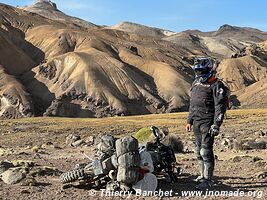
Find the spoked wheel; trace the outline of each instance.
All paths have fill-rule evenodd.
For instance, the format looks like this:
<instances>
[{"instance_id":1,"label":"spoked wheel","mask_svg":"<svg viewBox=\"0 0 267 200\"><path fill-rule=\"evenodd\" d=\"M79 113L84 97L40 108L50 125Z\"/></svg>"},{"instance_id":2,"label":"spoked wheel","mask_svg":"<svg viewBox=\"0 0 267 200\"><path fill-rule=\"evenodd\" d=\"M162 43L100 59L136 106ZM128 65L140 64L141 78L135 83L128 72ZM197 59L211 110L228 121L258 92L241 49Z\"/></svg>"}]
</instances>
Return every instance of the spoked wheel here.
<instances>
[{"instance_id":1,"label":"spoked wheel","mask_svg":"<svg viewBox=\"0 0 267 200\"><path fill-rule=\"evenodd\" d=\"M76 169L66 172L62 174L61 173L60 180L61 182L65 184L67 183L71 183L73 182L87 179L89 175L86 174L84 170L84 168L79 168L81 169Z\"/></svg>"}]
</instances>

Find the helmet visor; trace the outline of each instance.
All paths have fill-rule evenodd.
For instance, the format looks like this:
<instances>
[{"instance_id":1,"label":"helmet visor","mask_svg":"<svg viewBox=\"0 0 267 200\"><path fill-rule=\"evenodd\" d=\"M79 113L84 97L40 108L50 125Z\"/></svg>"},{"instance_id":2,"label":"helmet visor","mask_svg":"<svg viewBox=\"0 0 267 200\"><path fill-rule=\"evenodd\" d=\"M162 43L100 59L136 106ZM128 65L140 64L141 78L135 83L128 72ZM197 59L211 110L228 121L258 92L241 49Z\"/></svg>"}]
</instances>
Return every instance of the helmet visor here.
<instances>
[{"instance_id":1,"label":"helmet visor","mask_svg":"<svg viewBox=\"0 0 267 200\"><path fill-rule=\"evenodd\" d=\"M204 75L209 73L210 71L210 69L208 68L201 68L198 66L194 66L194 70L196 75Z\"/></svg>"},{"instance_id":2,"label":"helmet visor","mask_svg":"<svg viewBox=\"0 0 267 200\"><path fill-rule=\"evenodd\" d=\"M194 62L195 67L197 65L205 66L211 61L208 59L195 59Z\"/></svg>"}]
</instances>

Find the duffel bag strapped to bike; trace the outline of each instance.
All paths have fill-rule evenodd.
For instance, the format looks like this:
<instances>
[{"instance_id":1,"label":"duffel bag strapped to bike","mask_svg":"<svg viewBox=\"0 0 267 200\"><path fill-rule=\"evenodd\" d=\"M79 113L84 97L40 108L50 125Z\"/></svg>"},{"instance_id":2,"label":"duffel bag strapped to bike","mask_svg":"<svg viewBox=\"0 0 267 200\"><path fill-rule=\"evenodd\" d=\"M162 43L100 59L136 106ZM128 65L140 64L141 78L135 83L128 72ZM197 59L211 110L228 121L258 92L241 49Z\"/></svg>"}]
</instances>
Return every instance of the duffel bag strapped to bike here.
<instances>
[{"instance_id":1,"label":"duffel bag strapped to bike","mask_svg":"<svg viewBox=\"0 0 267 200\"><path fill-rule=\"evenodd\" d=\"M135 138L131 137L123 137L125 138L118 139L116 142L116 152L118 160L118 166L117 181L118 181L127 185L130 185L136 183L139 179L140 156L138 148L138 142Z\"/></svg>"},{"instance_id":2,"label":"duffel bag strapped to bike","mask_svg":"<svg viewBox=\"0 0 267 200\"><path fill-rule=\"evenodd\" d=\"M101 158L107 158L111 156L115 153L115 143L116 139L111 135L103 135L100 140L100 142L97 146L97 156Z\"/></svg>"},{"instance_id":3,"label":"duffel bag strapped to bike","mask_svg":"<svg viewBox=\"0 0 267 200\"><path fill-rule=\"evenodd\" d=\"M110 157L105 159L100 160L96 160L93 162L93 166L95 175L108 174L112 170L116 170L118 167L118 163L116 154L115 154Z\"/></svg>"}]
</instances>

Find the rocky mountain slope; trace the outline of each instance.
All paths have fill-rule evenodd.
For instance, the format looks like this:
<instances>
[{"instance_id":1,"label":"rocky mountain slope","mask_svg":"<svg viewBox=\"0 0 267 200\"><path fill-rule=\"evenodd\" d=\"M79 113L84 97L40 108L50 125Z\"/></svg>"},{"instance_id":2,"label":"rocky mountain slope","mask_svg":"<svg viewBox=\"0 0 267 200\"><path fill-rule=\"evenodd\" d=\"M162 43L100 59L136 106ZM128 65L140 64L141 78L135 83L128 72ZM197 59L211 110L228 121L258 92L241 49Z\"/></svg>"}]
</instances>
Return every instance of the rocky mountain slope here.
<instances>
[{"instance_id":1,"label":"rocky mountain slope","mask_svg":"<svg viewBox=\"0 0 267 200\"><path fill-rule=\"evenodd\" d=\"M176 33L168 30L167 30L151 27L145 26L140 24L129 22L122 22L118 24L110 27L106 27L109 29L114 29L123 31L137 34L150 37L157 37L161 38L175 34Z\"/></svg>"},{"instance_id":2,"label":"rocky mountain slope","mask_svg":"<svg viewBox=\"0 0 267 200\"><path fill-rule=\"evenodd\" d=\"M188 107L190 81L192 81L189 70L183 66L189 66L187 62L182 60L183 55L192 55L189 51L177 47L171 43L154 38L145 38L140 35L102 28L87 29L87 27L77 27L70 25L68 20L51 20L23 10L5 5L1 5L1 36L7 41L5 46L1 44L3 55L9 54L1 59L2 67L19 82L25 86L25 91L29 93L34 103L34 115L81 117L100 117L114 115L122 115L143 114L184 110ZM12 60L12 54L17 58ZM17 42L11 39L16 38ZM9 117L17 117L12 115Z\"/></svg>"},{"instance_id":3,"label":"rocky mountain slope","mask_svg":"<svg viewBox=\"0 0 267 200\"><path fill-rule=\"evenodd\" d=\"M49 0L37 0L35 4L34 5L22 7L22 9L23 9L30 12L39 14L40 15L49 19L58 21L62 21L71 25L80 27L93 28L98 27L98 26L94 24L81 19L75 17L69 16L57 9L57 5L51 1Z\"/></svg>"},{"instance_id":4,"label":"rocky mountain slope","mask_svg":"<svg viewBox=\"0 0 267 200\"><path fill-rule=\"evenodd\" d=\"M183 46L187 44L194 43L196 45L192 47L198 48L201 47L204 51L208 51L217 54L217 57L230 57L238 53L244 48L252 44L258 43L267 40L267 33L256 29L243 27L238 27L227 25L222 25L217 31L209 32L203 32L196 30L190 30L175 34L164 38L165 40L173 42Z\"/></svg>"},{"instance_id":5,"label":"rocky mountain slope","mask_svg":"<svg viewBox=\"0 0 267 200\"><path fill-rule=\"evenodd\" d=\"M0 50L1 82L0 93L1 103L0 114L2 118L13 118L25 116L43 116L90 117L101 117L119 115L131 115L180 111L187 110L189 101L190 86L193 80L193 73L190 67L193 56L207 55L214 58L221 63L218 68L219 74L227 81L235 96L240 97L240 105L257 107L265 105L265 101L258 100L254 103L248 102L246 97L254 94L258 85L265 87L264 80L266 76L266 43L256 43L265 39L266 33L253 29L224 26L215 32L204 33L199 31L187 31L175 34L161 29L148 27L132 23L124 23L111 27L103 27L66 15L57 9L56 5L50 1L41 0L31 6L16 8L0 3ZM265 90L261 90L260 98L265 96ZM226 58L235 53L235 58ZM228 31L236 33L229 35Z\"/></svg>"},{"instance_id":6,"label":"rocky mountain slope","mask_svg":"<svg viewBox=\"0 0 267 200\"><path fill-rule=\"evenodd\" d=\"M246 107L267 107L267 87L266 83L267 73L267 56L266 40L265 42L250 46L244 49L244 52L238 58L226 59L221 62L218 68L218 71L221 76L228 84L233 94L235 104L239 106Z\"/></svg>"}]
</instances>

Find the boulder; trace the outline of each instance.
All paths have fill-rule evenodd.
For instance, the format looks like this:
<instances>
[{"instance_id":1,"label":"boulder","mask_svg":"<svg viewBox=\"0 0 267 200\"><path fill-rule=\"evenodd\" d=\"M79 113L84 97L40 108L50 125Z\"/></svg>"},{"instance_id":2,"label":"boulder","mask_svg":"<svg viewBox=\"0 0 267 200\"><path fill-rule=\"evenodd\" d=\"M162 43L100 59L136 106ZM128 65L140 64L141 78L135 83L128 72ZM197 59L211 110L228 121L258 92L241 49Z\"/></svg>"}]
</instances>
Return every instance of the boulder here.
<instances>
[{"instance_id":1,"label":"boulder","mask_svg":"<svg viewBox=\"0 0 267 200\"><path fill-rule=\"evenodd\" d=\"M66 139L66 144L71 146L72 144L73 143L79 140L81 140L81 137L79 135L71 134L67 136Z\"/></svg>"},{"instance_id":2,"label":"boulder","mask_svg":"<svg viewBox=\"0 0 267 200\"><path fill-rule=\"evenodd\" d=\"M21 168L19 167L15 168L11 168L6 171L5 172L1 174L1 178L4 183L9 184L9 185L18 183L26 177L26 174L22 172L21 173Z\"/></svg>"},{"instance_id":3,"label":"boulder","mask_svg":"<svg viewBox=\"0 0 267 200\"><path fill-rule=\"evenodd\" d=\"M261 149L266 149L267 145L267 141L266 141L262 139L254 140L256 139L244 139L242 140L236 140L234 141L234 145L233 145L235 150L244 150Z\"/></svg>"},{"instance_id":4,"label":"boulder","mask_svg":"<svg viewBox=\"0 0 267 200\"><path fill-rule=\"evenodd\" d=\"M87 141L85 141L88 146L89 146L93 145L95 140L94 136L90 136L85 140Z\"/></svg>"},{"instance_id":5,"label":"boulder","mask_svg":"<svg viewBox=\"0 0 267 200\"><path fill-rule=\"evenodd\" d=\"M252 158L252 162L256 162L264 160L263 159L257 156L255 156Z\"/></svg>"},{"instance_id":6,"label":"boulder","mask_svg":"<svg viewBox=\"0 0 267 200\"><path fill-rule=\"evenodd\" d=\"M76 147L80 146L86 143L85 141L81 139L82 140L78 140L72 143L71 146Z\"/></svg>"},{"instance_id":7,"label":"boulder","mask_svg":"<svg viewBox=\"0 0 267 200\"><path fill-rule=\"evenodd\" d=\"M5 156L9 155L13 153L13 150L12 149L0 148L0 156Z\"/></svg>"},{"instance_id":8,"label":"boulder","mask_svg":"<svg viewBox=\"0 0 267 200\"><path fill-rule=\"evenodd\" d=\"M0 175L9 169L9 168L14 167L12 163L8 161L1 161L0 164Z\"/></svg>"}]
</instances>

